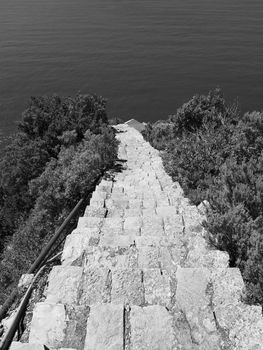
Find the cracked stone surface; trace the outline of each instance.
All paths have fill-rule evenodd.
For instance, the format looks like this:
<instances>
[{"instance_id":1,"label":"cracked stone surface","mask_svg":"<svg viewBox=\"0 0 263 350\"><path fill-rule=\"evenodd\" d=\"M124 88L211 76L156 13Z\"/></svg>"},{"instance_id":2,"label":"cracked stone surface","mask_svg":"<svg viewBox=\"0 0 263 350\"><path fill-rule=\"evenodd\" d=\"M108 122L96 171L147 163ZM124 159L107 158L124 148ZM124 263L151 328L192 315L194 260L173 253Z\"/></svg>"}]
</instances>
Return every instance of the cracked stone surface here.
<instances>
[{"instance_id":1,"label":"cracked stone surface","mask_svg":"<svg viewBox=\"0 0 263 350\"><path fill-rule=\"evenodd\" d=\"M29 343L42 344L55 348L62 347L63 342L65 338L65 334L64 332L67 326L66 321L66 315L65 306L62 304L52 304L41 302L42 303L37 303L34 311L33 316L29 338Z\"/></svg>"},{"instance_id":2,"label":"cracked stone surface","mask_svg":"<svg viewBox=\"0 0 263 350\"><path fill-rule=\"evenodd\" d=\"M202 224L205 219L205 211L202 206L196 207L185 197L182 188L165 173L159 152L146 143L139 132L124 124L116 126L119 143L119 156L123 169L106 177L97 186L83 216L79 219L77 228L67 237L62 256L62 265L54 268L50 273L45 302L37 304L34 310L29 339L30 344L13 344L11 349L24 350L38 349L39 345L45 344L52 349L101 350L263 350L263 325L262 310L260 306L250 306L243 303L244 283L239 270L235 268L229 268L229 257L227 253L215 250L210 247L206 238L207 234Z\"/></svg>"},{"instance_id":3,"label":"cracked stone surface","mask_svg":"<svg viewBox=\"0 0 263 350\"><path fill-rule=\"evenodd\" d=\"M46 294L46 302L53 303L59 303L72 305L73 304L77 304L79 287L81 282L83 268L75 266L66 266L68 267L60 266L54 266L49 276L48 281L48 286Z\"/></svg>"},{"instance_id":4,"label":"cracked stone surface","mask_svg":"<svg viewBox=\"0 0 263 350\"><path fill-rule=\"evenodd\" d=\"M113 350L123 350L123 305L103 304L99 304L101 305L96 305L91 308L90 315L87 324L87 330L86 339L85 343L84 350L102 350L106 349Z\"/></svg>"},{"instance_id":5,"label":"cracked stone surface","mask_svg":"<svg viewBox=\"0 0 263 350\"><path fill-rule=\"evenodd\" d=\"M172 325L172 317L166 309L165 307L158 305L151 305L153 306L144 307L132 306L131 309L130 321L131 323L131 350L172 350L175 348L173 346L175 341L174 337L174 333Z\"/></svg>"}]
</instances>

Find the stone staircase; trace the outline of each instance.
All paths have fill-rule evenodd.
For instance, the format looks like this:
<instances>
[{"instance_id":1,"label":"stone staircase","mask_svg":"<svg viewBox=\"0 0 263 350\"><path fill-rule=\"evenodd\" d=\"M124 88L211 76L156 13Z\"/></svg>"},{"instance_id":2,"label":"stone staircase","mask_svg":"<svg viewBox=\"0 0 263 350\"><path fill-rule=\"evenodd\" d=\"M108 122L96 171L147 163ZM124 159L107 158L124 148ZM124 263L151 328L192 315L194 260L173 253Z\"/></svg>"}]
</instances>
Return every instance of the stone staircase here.
<instances>
[{"instance_id":1,"label":"stone staircase","mask_svg":"<svg viewBox=\"0 0 263 350\"><path fill-rule=\"evenodd\" d=\"M33 350L43 349L42 343L50 349L87 350L212 350L218 349L255 350L263 349L263 322L261 306L247 306L241 301L244 285L239 269L228 267L228 255L224 252L211 250L205 239L205 232L201 224L204 218L203 214L184 197L181 187L165 173L159 153L144 141L140 133L126 125L118 125L119 158L126 161L123 172L116 172L113 181L102 180L96 189L83 217L79 218L78 226L66 239L62 259L62 265L54 267L50 274L44 302L38 303L34 309L28 344L13 342L11 350Z\"/></svg>"}]
</instances>

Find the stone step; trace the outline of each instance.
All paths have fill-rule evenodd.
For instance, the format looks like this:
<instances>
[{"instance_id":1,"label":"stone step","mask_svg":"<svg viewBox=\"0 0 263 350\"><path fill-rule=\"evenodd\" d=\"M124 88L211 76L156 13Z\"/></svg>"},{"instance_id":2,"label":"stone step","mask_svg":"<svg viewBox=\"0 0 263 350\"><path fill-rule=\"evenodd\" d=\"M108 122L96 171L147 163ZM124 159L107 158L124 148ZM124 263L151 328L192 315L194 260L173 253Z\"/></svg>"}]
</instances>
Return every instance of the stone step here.
<instances>
[{"instance_id":1,"label":"stone step","mask_svg":"<svg viewBox=\"0 0 263 350\"><path fill-rule=\"evenodd\" d=\"M108 349L117 350L124 350L124 327L123 323L124 317L124 312L123 305L103 304L92 306L90 310L90 315L87 324L87 330L85 342L84 350L104 350Z\"/></svg>"},{"instance_id":2,"label":"stone step","mask_svg":"<svg viewBox=\"0 0 263 350\"><path fill-rule=\"evenodd\" d=\"M242 303L242 297L244 294L244 283L239 268L232 268L224 269L212 269L210 277L213 288L213 299L212 297L215 317L219 327L221 327L229 332L229 339L236 349L244 350L247 349L263 349L263 328L262 307L254 305L250 306Z\"/></svg>"},{"instance_id":3,"label":"stone step","mask_svg":"<svg viewBox=\"0 0 263 350\"><path fill-rule=\"evenodd\" d=\"M78 302L78 298L79 288L81 283L83 271L83 267L73 266L65 266L54 266L51 271L48 278L48 285L46 293L46 303L59 303L69 305L76 305Z\"/></svg>"},{"instance_id":4,"label":"stone step","mask_svg":"<svg viewBox=\"0 0 263 350\"><path fill-rule=\"evenodd\" d=\"M30 331L29 338L29 343L36 344L44 344L48 347L55 348L59 348L63 347L63 343L65 339L65 334L67 327L66 312L64 304L51 304L42 302L36 304L33 314Z\"/></svg>"},{"instance_id":5,"label":"stone step","mask_svg":"<svg viewBox=\"0 0 263 350\"><path fill-rule=\"evenodd\" d=\"M244 290L244 283L239 269L235 268L219 268L211 270L207 268L178 268L176 275L177 284L176 295L176 303L179 309L183 311L190 327L191 336L194 342L203 348L212 349L219 349L219 343L223 342L225 347L232 343L233 349L262 349L263 339L263 329L262 308L259 306L253 306L245 305L242 301L242 297ZM218 329L224 330L224 335L221 340L222 333L218 332Z\"/></svg>"},{"instance_id":6,"label":"stone step","mask_svg":"<svg viewBox=\"0 0 263 350\"><path fill-rule=\"evenodd\" d=\"M225 349L242 350L263 349L263 320L261 307L245 305L242 301L244 285L239 269L228 268L229 255L209 248L206 239L207 234L202 226L204 215L184 197L182 188L165 173L159 153L144 141L141 134L122 124L119 128L125 132L116 135L120 141L119 156L127 158L122 171L114 174L114 180L102 180L92 195L83 217L79 218L78 226L66 240L62 257L62 265L54 267L50 274L46 291L46 302L37 303L33 314L29 342L22 350L41 349L45 343L50 349L103 350L214 350Z\"/></svg>"},{"instance_id":7,"label":"stone step","mask_svg":"<svg viewBox=\"0 0 263 350\"><path fill-rule=\"evenodd\" d=\"M84 218L85 216L90 217L95 217L104 218L106 215L107 209L99 205L90 205L85 208Z\"/></svg>"},{"instance_id":8,"label":"stone step","mask_svg":"<svg viewBox=\"0 0 263 350\"><path fill-rule=\"evenodd\" d=\"M48 348L44 348L44 345L28 343L14 342L12 342L10 349L11 350L44 350ZM53 349L55 348L49 348L49 350L78 350L75 348L67 348L63 347L65 348L59 348Z\"/></svg>"},{"instance_id":9,"label":"stone step","mask_svg":"<svg viewBox=\"0 0 263 350\"><path fill-rule=\"evenodd\" d=\"M83 349L86 330L86 324L89 313L89 308L81 306L68 306L61 304L55 304L44 302L36 304L33 314L30 330L29 339L29 344L44 344L51 349L74 349L79 350Z\"/></svg>"},{"instance_id":10,"label":"stone step","mask_svg":"<svg viewBox=\"0 0 263 350\"><path fill-rule=\"evenodd\" d=\"M66 240L64 246L61 260L63 265L70 265L74 264L80 266L82 266L84 255L90 248L99 244L100 237L99 230L95 229L83 229L81 230L76 230L66 237Z\"/></svg>"},{"instance_id":11,"label":"stone step","mask_svg":"<svg viewBox=\"0 0 263 350\"><path fill-rule=\"evenodd\" d=\"M169 275L167 271L156 268L149 269L127 268L118 268L112 269L87 266L84 270L83 277L79 289L79 304L82 305L89 306L100 303L106 303L110 302L114 304L128 303L131 305L147 305L156 304L163 305L170 308L172 304L172 298L175 292L175 286L174 281Z\"/></svg>"},{"instance_id":12,"label":"stone step","mask_svg":"<svg viewBox=\"0 0 263 350\"><path fill-rule=\"evenodd\" d=\"M177 266L181 264L185 255L185 252L181 246L175 246L142 245L129 244L133 241L132 240L123 246L118 238L114 238L116 244L109 245L111 244L95 247L90 247L85 252L85 261L83 262L83 266L106 268L112 269L119 268L160 268L168 271L171 273L176 270ZM119 238L131 239L131 237L125 236L119 236ZM113 239L112 241L109 243L113 243Z\"/></svg>"},{"instance_id":13,"label":"stone step","mask_svg":"<svg viewBox=\"0 0 263 350\"><path fill-rule=\"evenodd\" d=\"M174 332L173 327L173 316L169 313L165 307L157 305L142 307L136 306L132 306L129 317L130 325L130 349L133 350L169 350L180 349L179 347L175 347L176 341Z\"/></svg>"},{"instance_id":14,"label":"stone step","mask_svg":"<svg viewBox=\"0 0 263 350\"><path fill-rule=\"evenodd\" d=\"M78 223L77 225L77 229L88 228L99 228L102 226L104 219L105 218L97 217L87 217L83 216L85 217L79 217Z\"/></svg>"}]
</instances>

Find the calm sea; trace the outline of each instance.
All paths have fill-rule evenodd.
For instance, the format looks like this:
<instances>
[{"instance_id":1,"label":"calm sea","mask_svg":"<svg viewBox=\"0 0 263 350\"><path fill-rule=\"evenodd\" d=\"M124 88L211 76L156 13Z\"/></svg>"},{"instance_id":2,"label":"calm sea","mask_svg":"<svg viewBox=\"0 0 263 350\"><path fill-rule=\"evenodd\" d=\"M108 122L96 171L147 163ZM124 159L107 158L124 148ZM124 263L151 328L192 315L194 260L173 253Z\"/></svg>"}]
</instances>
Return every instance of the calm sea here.
<instances>
[{"instance_id":1,"label":"calm sea","mask_svg":"<svg viewBox=\"0 0 263 350\"><path fill-rule=\"evenodd\" d=\"M19 119L28 99L31 95L51 94L72 95L79 91L83 93L94 92L109 99L108 110L110 115L127 118L134 117L142 121L154 120L165 118L197 92L204 93L217 86L222 88L228 101L238 98L242 110L250 110L261 109L263 105L263 0L51 0L0 0L0 134L7 136L15 130L15 122Z\"/></svg>"}]
</instances>

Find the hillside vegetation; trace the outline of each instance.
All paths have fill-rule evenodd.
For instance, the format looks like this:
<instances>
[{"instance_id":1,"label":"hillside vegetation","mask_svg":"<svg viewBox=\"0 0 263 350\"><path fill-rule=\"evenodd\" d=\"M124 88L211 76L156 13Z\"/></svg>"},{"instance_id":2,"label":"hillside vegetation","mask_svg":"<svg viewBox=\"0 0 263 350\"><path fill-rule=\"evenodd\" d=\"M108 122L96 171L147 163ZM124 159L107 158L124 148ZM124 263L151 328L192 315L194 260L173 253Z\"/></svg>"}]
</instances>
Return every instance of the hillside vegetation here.
<instances>
[{"instance_id":1,"label":"hillside vegetation","mask_svg":"<svg viewBox=\"0 0 263 350\"><path fill-rule=\"evenodd\" d=\"M178 109L176 114L166 120L147 125L144 136L153 146L162 151L163 162L168 173L181 184L187 197L196 205L205 199L209 201L211 207L208 216L207 227L210 233L209 239L214 246L229 253L231 266L236 266L240 268L247 287L247 302L263 304L263 112L253 112L242 115L238 110L236 104L228 105L219 90L213 90L207 96L197 95Z\"/></svg>"},{"instance_id":2,"label":"hillside vegetation","mask_svg":"<svg viewBox=\"0 0 263 350\"><path fill-rule=\"evenodd\" d=\"M73 98L61 98L57 96L31 98L29 103L18 126L18 131L12 142L6 149L0 165L0 304L5 300L14 284L16 284L21 274L25 272L38 255L41 249L54 233L55 229L60 225L79 200L89 192L91 185L103 170L112 166L117 156L117 143L114 136L114 132L108 123L105 99L92 95L78 95Z\"/></svg>"}]
</instances>

